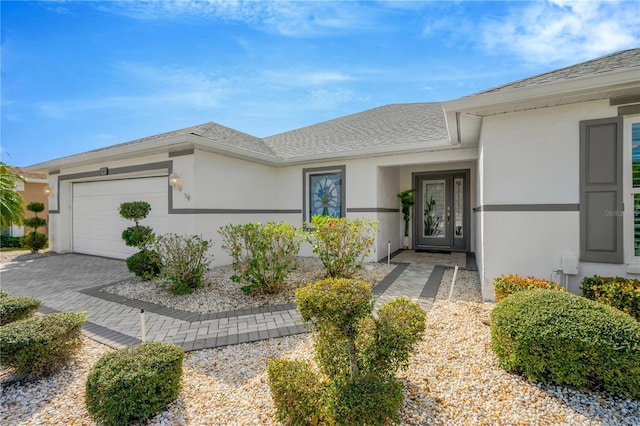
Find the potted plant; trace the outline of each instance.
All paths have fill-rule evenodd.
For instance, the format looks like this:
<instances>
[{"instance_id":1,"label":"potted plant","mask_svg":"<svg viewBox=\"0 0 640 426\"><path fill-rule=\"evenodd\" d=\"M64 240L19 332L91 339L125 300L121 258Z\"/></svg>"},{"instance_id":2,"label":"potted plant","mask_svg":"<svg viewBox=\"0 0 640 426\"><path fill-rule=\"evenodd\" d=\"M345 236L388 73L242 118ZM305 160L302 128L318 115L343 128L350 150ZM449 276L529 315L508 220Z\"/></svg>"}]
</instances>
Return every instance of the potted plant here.
<instances>
[{"instance_id":1,"label":"potted plant","mask_svg":"<svg viewBox=\"0 0 640 426\"><path fill-rule=\"evenodd\" d=\"M411 208L415 204L414 200L413 193L416 189L408 189L397 194L397 196L400 200L401 204L401 208L403 215L403 219L405 224L404 231L404 235L403 244L404 248L409 248L409 227Z\"/></svg>"}]
</instances>

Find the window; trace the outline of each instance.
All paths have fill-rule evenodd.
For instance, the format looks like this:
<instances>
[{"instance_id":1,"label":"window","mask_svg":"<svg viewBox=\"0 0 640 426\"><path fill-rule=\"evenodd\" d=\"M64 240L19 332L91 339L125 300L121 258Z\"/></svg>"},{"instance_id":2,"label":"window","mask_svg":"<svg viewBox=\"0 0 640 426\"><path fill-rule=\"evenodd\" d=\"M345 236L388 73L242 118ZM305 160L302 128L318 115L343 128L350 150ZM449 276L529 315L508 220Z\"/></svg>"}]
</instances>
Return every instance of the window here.
<instances>
[{"instance_id":1,"label":"window","mask_svg":"<svg viewBox=\"0 0 640 426\"><path fill-rule=\"evenodd\" d=\"M343 217L345 212L345 166L338 167L307 169L303 169L304 189L304 221L310 221L311 217L315 215L319 215L337 217Z\"/></svg>"},{"instance_id":2,"label":"window","mask_svg":"<svg viewBox=\"0 0 640 426\"><path fill-rule=\"evenodd\" d=\"M640 117L636 117L625 119L625 134L624 161L626 166L624 183L625 191L625 226L628 231L625 231L625 235L633 236L632 241L627 245L627 249L631 256L627 256L628 260L640 260Z\"/></svg>"}]
</instances>

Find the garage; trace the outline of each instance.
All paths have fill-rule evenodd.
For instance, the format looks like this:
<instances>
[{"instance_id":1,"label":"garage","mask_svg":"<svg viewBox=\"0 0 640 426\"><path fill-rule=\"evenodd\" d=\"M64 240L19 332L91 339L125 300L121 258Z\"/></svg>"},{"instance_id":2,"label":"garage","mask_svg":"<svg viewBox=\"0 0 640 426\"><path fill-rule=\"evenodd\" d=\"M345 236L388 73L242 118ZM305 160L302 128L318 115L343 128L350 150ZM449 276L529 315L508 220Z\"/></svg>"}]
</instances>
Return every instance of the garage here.
<instances>
[{"instance_id":1,"label":"garage","mask_svg":"<svg viewBox=\"0 0 640 426\"><path fill-rule=\"evenodd\" d=\"M148 217L141 221L141 225L151 226L156 234L168 233L168 186L166 177L150 177L115 180L73 183L73 214L72 218L73 226L73 252L78 253L102 256L112 258L124 259L136 252L137 248L127 247L121 237L122 231L126 228L133 225L132 221L121 218L119 214L119 207L122 202L145 201L151 203L151 211Z\"/></svg>"}]
</instances>

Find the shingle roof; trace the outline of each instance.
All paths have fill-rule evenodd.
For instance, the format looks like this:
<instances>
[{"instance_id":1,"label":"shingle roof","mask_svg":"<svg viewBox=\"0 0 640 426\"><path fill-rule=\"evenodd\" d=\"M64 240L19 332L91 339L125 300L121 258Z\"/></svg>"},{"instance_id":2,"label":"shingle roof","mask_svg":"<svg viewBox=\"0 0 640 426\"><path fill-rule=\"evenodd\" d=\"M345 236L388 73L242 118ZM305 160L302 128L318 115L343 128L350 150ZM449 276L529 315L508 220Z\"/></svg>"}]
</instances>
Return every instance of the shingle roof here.
<instances>
[{"instance_id":1,"label":"shingle roof","mask_svg":"<svg viewBox=\"0 0 640 426\"><path fill-rule=\"evenodd\" d=\"M613 71L638 69L640 81L640 48L636 48L617 52L598 58L563 68L513 82L469 95L468 97L476 96L513 90L523 88L539 86L550 83L572 80L581 77L607 73Z\"/></svg>"},{"instance_id":2,"label":"shingle roof","mask_svg":"<svg viewBox=\"0 0 640 426\"><path fill-rule=\"evenodd\" d=\"M315 154L340 153L370 148L402 146L403 144L442 140L448 140L448 136L444 114L441 103L412 103L410 104L393 104L380 107L265 138L264 140L277 156L284 159Z\"/></svg>"}]
</instances>

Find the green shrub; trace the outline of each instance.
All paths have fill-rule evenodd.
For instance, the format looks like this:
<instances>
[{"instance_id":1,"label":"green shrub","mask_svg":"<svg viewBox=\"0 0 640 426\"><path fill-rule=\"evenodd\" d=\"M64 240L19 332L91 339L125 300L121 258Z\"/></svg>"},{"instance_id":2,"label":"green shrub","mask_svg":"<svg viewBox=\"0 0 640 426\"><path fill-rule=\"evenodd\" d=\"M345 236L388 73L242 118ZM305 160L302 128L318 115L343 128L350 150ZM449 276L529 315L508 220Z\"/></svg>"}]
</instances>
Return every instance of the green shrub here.
<instances>
[{"instance_id":1,"label":"green shrub","mask_svg":"<svg viewBox=\"0 0 640 426\"><path fill-rule=\"evenodd\" d=\"M171 402L176 399L179 393L182 373L183 350L174 344L157 342L150 342L109 353L100 358L89 373L86 382L85 403L88 411L94 420L107 425L124 425L130 422L142 422L160 412Z\"/></svg>"},{"instance_id":2,"label":"green shrub","mask_svg":"<svg viewBox=\"0 0 640 426\"><path fill-rule=\"evenodd\" d=\"M207 256L207 251L211 243L196 235L187 237L175 234L168 234L163 236L155 237L150 244L151 252L156 254L160 270L160 277L170 282L169 290L176 294L192 293L194 289L204 286L204 275L209 269L210 260Z\"/></svg>"},{"instance_id":3,"label":"green shrub","mask_svg":"<svg viewBox=\"0 0 640 426\"><path fill-rule=\"evenodd\" d=\"M38 217L38 213L42 212L45 207L43 203L39 202L30 202L26 207L26 209L34 213L34 217L28 218L24 220L24 224L34 229L32 231L22 236L20 241L22 246L30 249L33 254L47 245L48 239L47 235L37 231L38 228L46 225L46 220L42 218Z\"/></svg>"},{"instance_id":4,"label":"green shrub","mask_svg":"<svg viewBox=\"0 0 640 426\"><path fill-rule=\"evenodd\" d=\"M403 404L403 383L392 376L364 375L352 379L338 380L329 390L330 409L332 417L328 424L347 426L360 425L386 425L392 423L399 424L399 417L398 413Z\"/></svg>"},{"instance_id":5,"label":"green shrub","mask_svg":"<svg viewBox=\"0 0 640 426\"><path fill-rule=\"evenodd\" d=\"M502 368L519 373L534 382L549 382L584 389L602 390L632 398L640 398L640 325L633 318L609 306L567 293L542 289L516 293L498 303L491 313L491 323L492 347Z\"/></svg>"},{"instance_id":6,"label":"green shrub","mask_svg":"<svg viewBox=\"0 0 640 426\"><path fill-rule=\"evenodd\" d=\"M153 279L159 274L161 265L155 252L149 246L154 237L153 231L151 227L143 226L139 224L140 220L145 219L151 210L151 206L148 202L142 201L136 201L122 203L119 208L119 215L125 219L134 220L134 226L128 227L122 232L121 236L127 246L139 248L141 250L125 260L129 271L145 280Z\"/></svg>"},{"instance_id":7,"label":"green shrub","mask_svg":"<svg viewBox=\"0 0 640 426\"><path fill-rule=\"evenodd\" d=\"M291 425L313 425L323 423L325 415L322 404L323 395L320 383L309 362L274 358L269 361L267 369L271 394L276 410L276 418Z\"/></svg>"},{"instance_id":8,"label":"green shrub","mask_svg":"<svg viewBox=\"0 0 640 426\"><path fill-rule=\"evenodd\" d=\"M233 267L235 274L231 277L232 281L246 284L241 289L246 292L261 290L268 293L274 293L278 292L290 272L298 268L297 257L300 249L301 241L300 231L292 225L285 222L270 222L266 224L254 223L239 225L227 225L218 230L223 238L222 248L226 250L233 259Z\"/></svg>"},{"instance_id":9,"label":"green shrub","mask_svg":"<svg viewBox=\"0 0 640 426\"><path fill-rule=\"evenodd\" d=\"M581 289L584 296L592 300L609 305L633 316L636 320L640 320L640 280L636 279L629 279L618 277L600 277L595 275L592 277L585 277L582 282Z\"/></svg>"},{"instance_id":10,"label":"green shrub","mask_svg":"<svg viewBox=\"0 0 640 426\"><path fill-rule=\"evenodd\" d=\"M32 253L36 253L37 251L46 247L47 246L48 238L45 234L36 231L32 231L22 236L20 241L22 246L30 249Z\"/></svg>"},{"instance_id":11,"label":"green shrub","mask_svg":"<svg viewBox=\"0 0 640 426\"><path fill-rule=\"evenodd\" d=\"M151 206L148 202L144 201L136 201L132 202L126 202L121 204L119 208L119 212L120 216L126 219L134 221L136 227L139 225L139 221L147 217L151 210Z\"/></svg>"},{"instance_id":12,"label":"green shrub","mask_svg":"<svg viewBox=\"0 0 640 426\"><path fill-rule=\"evenodd\" d=\"M504 298L518 291L527 290L538 288L561 291L566 291L563 287L553 282L531 276L524 278L526 277L511 274L507 275L500 275L500 277L495 278L493 282L496 302L500 302Z\"/></svg>"},{"instance_id":13,"label":"green shrub","mask_svg":"<svg viewBox=\"0 0 640 426\"><path fill-rule=\"evenodd\" d=\"M16 321L30 317L34 312L38 310L42 302L32 297L22 296L12 296L5 292L0 292L0 326Z\"/></svg>"},{"instance_id":14,"label":"green shrub","mask_svg":"<svg viewBox=\"0 0 640 426\"><path fill-rule=\"evenodd\" d=\"M369 255L375 241L377 226L377 222L362 218L354 219L338 218L327 216L313 216L311 223L313 228L306 236L312 246L312 250L321 260L328 277L339 277L352 278L357 271L361 268L365 258Z\"/></svg>"},{"instance_id":15,"label":"green shrub","mask_svg":"<svg viewBox=\"0 0 640 426\"><path fill-rule=\"evenodd\" d=\"M122 238L127 246L140 248L145 246L146 243L150 240L153 235L153 231L151 227L137 225L130 227L126 228L122 233Z\"/></svg>"},{"instance_id":16,"label":"green shrub","mask_svg":"<svg viewBox=\"0 0 640 426\"><path fill-rule=\"evenodd\" d=\"M3 325L0 329L0 356L1 364L14 367L17 373L31 377L39 377L47 375L57 370L68 361L75 350L81 343L81 335L82 325L86 320L85 313L57 313L37 316Z\"/></svg>"},{"instance_id":17,"label":"green shrub","mask_svg":"<svg viewBox=\"0 0 640 426\"><path fill-rule=\"evenodd\" d=\"M127 258L126 262L128 270L144 280L149 280L157 277L160 272L160 265L156 254L149 250L142 250Z\"/></svg>"},{"instance_id":18,"label":"green shrub","mask_svg":"<svg viewBox=\"0 0 640 426\"><path fill-rule=\"evenodd\" d=\"M22 238L13 236L5 235L1 235L0 238L0 247L7 248L18 248L22 247L21 239Z\"/></svg>"},{"instance_id":19,"label":"green shrub","mask_svg":"<svg viewBox=\"0 0 640 426\"><path fill-rule=\"evenodd\" d=\"M353 279L339 278L328 278L296 290L296 301L303 320L311 322L314 342L314 358L322 375L316 375L308 363L279 360L272 360L269 367L269 383L279 419L289 424L381 425L399 421L398 412L403 402L403 384L395 377L396 371L407 367L409 356L422 336L425 326L426 314L417 303L401 298L396 299L381 306L377 319L372 316L373 298L370 284Z\"/></svg>"}]
</instances>

